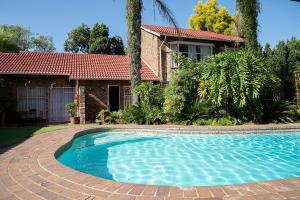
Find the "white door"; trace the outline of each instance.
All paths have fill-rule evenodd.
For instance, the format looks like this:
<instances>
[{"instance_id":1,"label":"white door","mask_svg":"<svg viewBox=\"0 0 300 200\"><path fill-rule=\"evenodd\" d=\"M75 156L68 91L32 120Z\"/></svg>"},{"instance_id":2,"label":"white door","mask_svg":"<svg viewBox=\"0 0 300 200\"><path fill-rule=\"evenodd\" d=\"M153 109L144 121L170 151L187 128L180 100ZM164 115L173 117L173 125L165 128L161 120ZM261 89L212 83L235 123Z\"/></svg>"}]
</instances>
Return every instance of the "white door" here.
<instances>
[{"instance_id":1,"label":"white door","mask_svg":"<svg viewBox=\"0 0 300 200\"><path fill-rule=\"evenodd\" d=\"M49 122L65 122L69 121L70 116L69 115L66 111L66 104L74 101L75 88L50 88L49 91Z\"/></svg>"}]
</instances>

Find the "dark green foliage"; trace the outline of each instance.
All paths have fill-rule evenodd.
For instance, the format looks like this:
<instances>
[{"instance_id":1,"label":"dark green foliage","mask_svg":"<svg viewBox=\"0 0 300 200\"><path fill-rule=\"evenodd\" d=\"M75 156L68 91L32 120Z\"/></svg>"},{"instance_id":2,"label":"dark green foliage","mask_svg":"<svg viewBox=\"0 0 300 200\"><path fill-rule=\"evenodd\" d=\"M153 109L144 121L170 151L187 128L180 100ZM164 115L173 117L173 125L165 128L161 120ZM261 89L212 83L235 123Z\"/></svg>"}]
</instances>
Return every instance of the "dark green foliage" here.
<instances>
[{"instance_id":1,"label":"dark green foliage","mask_svg":"<svg viewBox=\"0 0 300 200\"><path fill-rule=\"evenodd\" d=\"M156 85L151 82L143 82L133 90L139 96L140 100L139 107L140 105L141 110L145 117L145 123L148 124L158 124L162 123L163 119L163 113L162 109L163 103L163 89L158 85Z\"/></svg>"},{"instance_id":2,"label":"dark green foliage","mask_svg":"<svg viewBox=\"0 0 300 200\"><path fill-rule=\"evenodd\" d=\"M285 42L281 40L273 50L266 45L263 54L267 61L269 66L273 73L274 73L281 79L281 84L279 90L281 100L293 101L295 97L295 88L296 90L295 84L294 73L296 70L300 70L300 41L293 37Z\"/></svg>"},{"instance_id":3,"label":"dark green foliage","mask_svg":"<svg viewBox=\"0 0 300 200\"><path fill-rule=\"evenodd\" d=\"M55 50L55 48L53 42L53 38L49 36L37 36L39 37L32 38L31 43L32 41L32 45L33 51L39 51L50 52L54 52Z\"/></svg>"},{"instance_id":4,"label":"dark green foliage","mask_svg":"<svg viewBox=\"0 0 300 200\"><path fill-rule=\"evenodd\" d=\"M15 52L32 50L45 51L54 51L55 49L53 44L52 39L50 36L42 36L32 37L30 36L35 35L28 29L18 25L1 25L0 28L0 52Z\"/></svg>"},{"instance_id":5,"label":"dark green foliage","mask_svg":"<svg viewBox=\"0 0 300 200\"><path fill-rule=\"evenodd\" d=\"M163 105L163 109L167 120L171 122L174 122L181 119L182 113L189 105L192 102L196 99L197 89L197 83L198 83L195 63L189 59L181 58L179 61L181 68L175 71L172 75L171 81L169 83L166 87L164 92L165 100Z\"/></svg>"},{"instance_id":6,"label":"dark green foliage","mask_svg":"<svg viewBox=\"0 0 300 200\"><path fill-rule=\"evenodd\" d=\"M122 116L123 120L127 123L129 123L144 124L146 121L146 119L141 107L138 103L137 105L133 105L130 107L124 109Z\"/></svg>"},{"instance_id":7,"label":"dark green foliage","mask_svg":"<svg viewBox=\"0 0 300 200\"><path fill-rule=\"evenodd\" d=\"M101 24L96 23L93 27L90 32L89 49L89 53L97 54L98 53L110 54L110 43L109 32L109 28L104 24L103 23Z\"/></svg>"},{"instance_id":8,"label":"dark green foliage","mask_svg":"<svg viewBox=\"0 0 300 200\"><path fill-rule=\"evenodd\" d=\"M111 111L105 119L105 123L106 122L110 124L123 124L124 120L123 122L122 116L122 112L118 111L117 113L117 111L113 111L112 113Z\"/></svg>"},{"instance_id":9,"label":"dark green foliage","mask_svg":"<svg viewBox=\"0 0 300 200\"><path fill-rule=\"evenodd\" d=\"M200 98L209 100L212 104L222 108L231 115L243 119L259 122L262 116L262 98L265 92L278 85L279 80L268 68L264 59L256 54L249 50L242 50L238 51L227 51L208 58L201 62L199 66L201 71L202 71L198 91Z\"/></svg>"},{"instance_id":10,"label":"dark green foliage","mask_svg":"<svg viewBox=\"0 0 300 200\"><path fill-rule=\"evenodd\" d=\"M77 109L78 104L77 103L76 101L72 102L71 102L67 104L66 105L66 110L68 114L72 117L75 117Z\"/></svg>"},{"instance_id":11,"label":"dark green foliage","mask_svg":"<svg viewBox=\"0 0 300 200\"><path fill-rule=\"evenodd\" d=\"M298 117L297 108L297 107L294 103L282 100L283 101L270 102L266 102L264 108L264 115L263 122L266 123L292 123L296 121Z\"/></svg>"},{"instance_id":12,"label":"dark green foliage","mask_svg":"<svg viewBox=\"0 0 300 200\"><path fill-rule=\"evenodd\" d=\"M105 24L101 23L102 24L97 23L90 29L87 25L83 24L68 33L68 38L65 42L64 46L64 50L68 52L79 53L88 53L101 54L105 54L124 55L124 46L121 37L117 36L110 38L109 35L109 28Z\"/></svg>"},{"instance_id":13,"label":"dark green foliage","mask_svg":"<svg viewBox=\"0 0 300 200\"><path fill-rule=\"evenodd\" d=\"M89 49L90 32L90 28L86 25L85 24L81 24L81 25L70 32L68 34L68 39L65 41L64 46L64 50L68 52L78 53L79 52L84 53L88 53Z\"/></svg>"},{"instance_id":14,"label":"dark green foliage","mask_svg":"<svg viewBox=\"0 0 300 200\"><path fill-rule=\"evenodd\" d=\"M125 55L125 50L123 42L121 37L119 36L115 36L110 39L110 50L111 54L116 55Z\"/></svg>"},{"instance_id":15,"label":"dark green foliage","mask_svg":"<svg viewBox=\"0 0 300 200\"><path fill-rule=\"evenodd\" d=\"M259 46L257 34L258 20L258 15L260 11L260 5L259 0L238 0L236 1L237 5L237 9L240 14L241 14L242 18L242 35L245 39L245 43L246 47L251 49L254 50L258 50Z\"/></svg>"}]
</instances>

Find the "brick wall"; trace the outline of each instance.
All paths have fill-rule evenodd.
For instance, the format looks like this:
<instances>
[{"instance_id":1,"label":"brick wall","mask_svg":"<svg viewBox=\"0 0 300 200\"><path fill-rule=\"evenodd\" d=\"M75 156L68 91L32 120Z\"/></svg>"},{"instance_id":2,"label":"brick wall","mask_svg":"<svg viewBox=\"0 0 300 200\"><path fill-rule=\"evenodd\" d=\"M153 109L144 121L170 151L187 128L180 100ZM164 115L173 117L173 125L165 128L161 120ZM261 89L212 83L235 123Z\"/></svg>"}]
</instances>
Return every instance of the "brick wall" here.
<instances>
[{"instance_id":1,"label":"brick wall","mask_svg":"<svg viewBox=\"0 0 300 200\"><path fill-rule=\"evenodd\" d=\"M141 47L142 45L141 53L141 57L144 62L153 70L158 77L160 77L160 72L159 68L160 66L159 55L160 57L159 47L161 43L160 38L143 30L141 30Z\"/></svg>"},{"instance_id":2,"label":"brick wall","mask_svg":"<svg viewBox=\"0 0 300 200\"><path fill-rule=\"evenodd\" d=\"M94 80L82 80L84 81L79 81L79 86L85 86L85 104L86 102L85 108L86 108L85 112L86 120L91 122L95 121L96 116L100 110L104 109L108 109L108 85L116 85L120 86L120 108L123 109L124 107L124 95L125 87L130 85L128 81L114 81Z\"/></svg>"},{"instance_id":3,"label":"brick wall","mask_svg":"<svg viewBox=\"0 0 300 200\"><path fill-rule=\"evenodd\" d=\"M170 37L168 36L162 48L162 82L166 82L169 81L171 73L173 69L171 68L172 64L172 59L171 50L168 42L179 41L189 42L204 43L209 43L214 45L213 54L221 52L223 47L234 47L235 43L231 42L216 41L206 40L192 39L186 38ZM159 37L155 35L144 30L142 30L142 58L153 70L161 78L160 71L160 46L165 39L164 35Z\"/></svg>"}]
</instances>

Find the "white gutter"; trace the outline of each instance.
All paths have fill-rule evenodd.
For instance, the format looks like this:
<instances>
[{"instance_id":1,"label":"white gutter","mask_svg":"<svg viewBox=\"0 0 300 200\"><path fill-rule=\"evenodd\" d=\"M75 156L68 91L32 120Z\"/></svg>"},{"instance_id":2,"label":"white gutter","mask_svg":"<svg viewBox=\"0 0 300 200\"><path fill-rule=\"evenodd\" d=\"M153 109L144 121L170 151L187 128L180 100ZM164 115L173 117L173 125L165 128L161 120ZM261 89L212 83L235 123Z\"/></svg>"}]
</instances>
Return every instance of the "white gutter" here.
<instances>
[{"instance_id":1,"label":"white gutter","mask_svg":"<svg viewBox=\"0 0 300 200\"><path fill-rule=\"evenodd\" d=\"M163 37L165 37L162 43L162 45L161 43L159 50L160 48L160 78L163 83L163 77L162 62L162 46L163 46L165 42L167 37L165 36Z\"/></svg>"}]
</instances>

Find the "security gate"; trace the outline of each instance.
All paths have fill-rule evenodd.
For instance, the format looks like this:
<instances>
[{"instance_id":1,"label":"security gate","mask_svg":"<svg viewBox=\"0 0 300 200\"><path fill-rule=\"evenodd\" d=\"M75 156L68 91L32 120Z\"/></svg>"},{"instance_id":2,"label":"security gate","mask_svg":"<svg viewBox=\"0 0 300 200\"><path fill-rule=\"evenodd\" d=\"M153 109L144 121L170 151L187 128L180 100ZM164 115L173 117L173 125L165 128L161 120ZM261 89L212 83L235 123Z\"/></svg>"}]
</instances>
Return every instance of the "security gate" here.
<instances>
[{"instance_id":1,"label":"security gate","mask_svg":"<svg viewBox=\"0 0 300 200\"><path fill-rule=\"evenodd\" d=\"M68 122L70 117L66 110L66 104L74 101L75 91L75 89L71 87L57 88L49 88L49 122Z\"/></svg>"}]
</instances>

